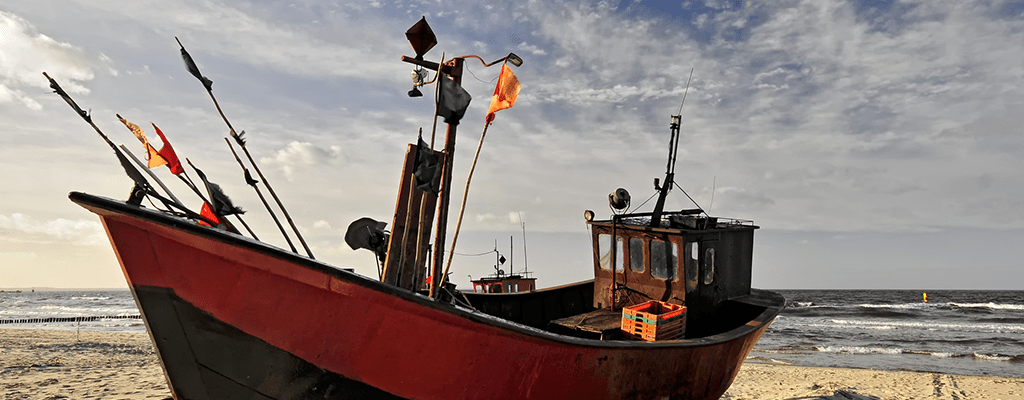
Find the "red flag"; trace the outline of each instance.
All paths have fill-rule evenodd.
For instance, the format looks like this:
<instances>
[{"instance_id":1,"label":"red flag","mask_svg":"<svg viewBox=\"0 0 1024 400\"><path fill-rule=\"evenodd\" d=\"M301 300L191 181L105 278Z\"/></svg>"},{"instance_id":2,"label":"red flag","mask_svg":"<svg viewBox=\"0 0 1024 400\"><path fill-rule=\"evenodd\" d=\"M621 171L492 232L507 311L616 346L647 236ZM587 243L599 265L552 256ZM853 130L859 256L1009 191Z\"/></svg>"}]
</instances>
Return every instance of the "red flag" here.
<instances>
[{"instance_id":1,"label":"red flag","mask_svg":"<svg viewBox=\"0 0 1024 400\"><path fill-rule=\"evenodd\" d=\"M492 123L495 117L495 112L501 110L509 108L513 106L520 91L520 84L518 80L507 65L503 64L486 118L487 123Z\"/></svg>"},{"instance_id":2,"label":"red flag","mask_svg":"<svg viewBox=\"0 0 1024 400\"><path fill-rule=\"evenodd\" d=\"M201 209L200 215L215 223L220 224L220 222L216 215L212 210L208 203L204 202L204 203ZM212 226L204 221L201 220L197 223L200 225L207 226Z\"/></svg>"},{"instance_id":3,"label":"red flag","mask_svg":"<svg viewBox=\"0 0 1024 400\"><path fill-rule=\"evenodd\" d=\"M181 174L184 170L173 148L160 129L153 123L151 123L159 137L161 138L163 145L158 153L161 156L167 161L167 164L171 172L176 175Z\"/></svg>"},{"instance_id":4,"label":"red flag","mask_svg":"<svg viewBox=\"0 0 1024 400\"><path fill-rule=\"evenodd\" d=\"M137 125L126 120L116 113L117 118L133 133L144 146L147 152L148 168L151 169L169 163L149 142L145 135L144 131Z\"/></svg>"}]
</instances>

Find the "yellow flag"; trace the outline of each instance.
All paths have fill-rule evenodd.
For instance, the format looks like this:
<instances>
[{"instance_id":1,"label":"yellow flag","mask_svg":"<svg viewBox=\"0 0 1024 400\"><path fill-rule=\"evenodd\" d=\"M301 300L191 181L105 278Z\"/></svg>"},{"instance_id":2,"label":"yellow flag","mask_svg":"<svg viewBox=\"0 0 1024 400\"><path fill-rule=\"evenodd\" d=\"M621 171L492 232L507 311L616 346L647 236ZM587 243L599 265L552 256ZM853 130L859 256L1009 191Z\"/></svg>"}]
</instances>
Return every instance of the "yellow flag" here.
<instances>
[{"instance_id":1,"label":"yellow flag","mask_svg":"<svg viewBox=\"0 0 1024 400\"><path fill-rule=\"evenodd\" d=\"M491 123L494 119L496 111L506 109L513 106L520 91L520 84L518 80L507 65L503 64L498 80L486 118L487 123Z\"/></svg>"},{"instance_id":2,"label":"yellow flag","mask_svg":"<svg viewBox=\"0 0 1024 400\"><path fill-rule=\"evenodd\" d=\"M116 114L117 118L131 131L146 148L146 154L148 162L148 168L152 169L153 168L168 164L167 160L162 156L159 153L149 142L145 135L144 131L137 125L128 121L120 116L119 114Z\"/></svg>"}]
</instances>

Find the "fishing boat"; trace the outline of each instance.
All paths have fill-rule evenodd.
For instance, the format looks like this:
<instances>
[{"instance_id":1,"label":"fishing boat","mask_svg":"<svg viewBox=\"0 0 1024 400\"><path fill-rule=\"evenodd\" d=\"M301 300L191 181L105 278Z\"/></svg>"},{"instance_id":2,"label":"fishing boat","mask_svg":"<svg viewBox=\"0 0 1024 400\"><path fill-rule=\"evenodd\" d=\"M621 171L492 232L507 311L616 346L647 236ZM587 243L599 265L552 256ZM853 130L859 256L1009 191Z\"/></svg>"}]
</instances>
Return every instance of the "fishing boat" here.
<instances>
[{"instance_id":1,"label":"fishing boat","mask_svg":"<svg viewBox=\"0 0 1024 400\"><path fill-rule=\"evenodd\" d=\"M681 116L672 116L669 166L654 212L628 212L628 192L619 188L608 197L613 214L605 220L586 210L583 216L593 238L593 261L594 279L568 285L509 293L456 293L442 278L440 246L430 255L427 240L436 213L435 243L444 243L452 155L456 124L448 125L444 150L424 149L422 141L408 146L391 232L382 231L385 224L367 219L353 223L349 245L374 251L382 264L378 277L369 277L264 242L237 232L222 216L186 211L179 203L157 193L141 173L128 171L136 186L126 201L72 191L69 199L100 217L149 333L174 399L717 399L727 390L752 347L784 306L784 299L776 293L750 288L754 226L751 221L710 216L701 209L665 211L665 198L674 185L674 171ZM673 336L645 340L624 329L624 312L654 302L676 310ZM418 23L407 33L418 55L403 60L438 72L440 81L458 83L463 56L439 64L422 60L430 46L429 27ZM425 180L413 173L432 157L442 171L439 178ZM90 119L51 78L51 86L91 124ZM166 206L167 210L141 204L147 196ZM203 78L182 47L190 73ZM114 148L126 171L134 167Z\"/></svg>"}]
</instances>

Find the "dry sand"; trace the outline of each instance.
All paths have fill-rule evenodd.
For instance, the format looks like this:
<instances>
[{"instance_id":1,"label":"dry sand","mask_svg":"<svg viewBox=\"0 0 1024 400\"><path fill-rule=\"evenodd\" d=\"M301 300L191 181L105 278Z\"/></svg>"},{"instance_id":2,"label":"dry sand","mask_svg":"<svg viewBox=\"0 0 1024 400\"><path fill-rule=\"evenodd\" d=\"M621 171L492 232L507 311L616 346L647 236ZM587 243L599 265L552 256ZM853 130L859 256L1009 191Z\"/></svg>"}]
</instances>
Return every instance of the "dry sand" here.
<instances>
[{"instance_id":1,"label":"dry sand","mask_svg":"<svg viewBox=\"0 0 1024 400\"><path fill-rule=\"evenodd\" d=\"M170 399L170 392L148 335L143 333L123 333L87 332L38 330L0 329L0 391L4 400L25 399Z\"/></svg>"},{"instance_id":2,"label":"dry sand","mask_svg":"<svg viewBox=\"0 0 1024 400\"><path fill-rule=\"evenodd\" d=\"M147 334L86 332L37 330L0 329L0 392L4 400L25 399L168 399L170 392ZM962 376L930 373L899 372L853 369L815 368L745 363L730 390L721 398L730 400L765 399L813 400L817 399L838 400L903 400L920 399L941 400L1024 399L1024 378L1010 378Z\"/></svg>"},{"instance_id":3,"label":"dry sand","mask_svg":"<svg viewBox=\"0 0 1024 400\"><path fill-rule=\"evenodd\" d=\"M1017 400L1024 399L1024 378L1014 378L965 376L934 373L886 371L862 369L818 368L760 364L747 362L743 365L737 378L722 399L737 400L774 399L883 400L910 400L914 399L949 400Z\"/></svg>"}]
</instances>

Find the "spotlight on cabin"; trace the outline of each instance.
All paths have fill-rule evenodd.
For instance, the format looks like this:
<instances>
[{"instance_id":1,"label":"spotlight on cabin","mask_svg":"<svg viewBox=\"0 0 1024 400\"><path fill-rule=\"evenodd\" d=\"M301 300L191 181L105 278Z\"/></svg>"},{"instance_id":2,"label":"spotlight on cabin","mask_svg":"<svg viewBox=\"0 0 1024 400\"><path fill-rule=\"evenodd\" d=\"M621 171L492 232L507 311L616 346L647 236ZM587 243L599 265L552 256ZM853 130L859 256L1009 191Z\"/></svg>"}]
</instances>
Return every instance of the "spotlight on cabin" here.
<instances>
[{"instance_id":1,"label":"spotlight on cabin","mask_svg":"<svg viewBox=\"0 0 1024 400\"><path fill-rule=\"evenodd\" d=\"M614 192L610 193L608 197L609 205L613 210L620 211L624 210L629 207L630 200L630 196L627 190L623 188L617 188Z\"/></svg>"}]
</instances>

